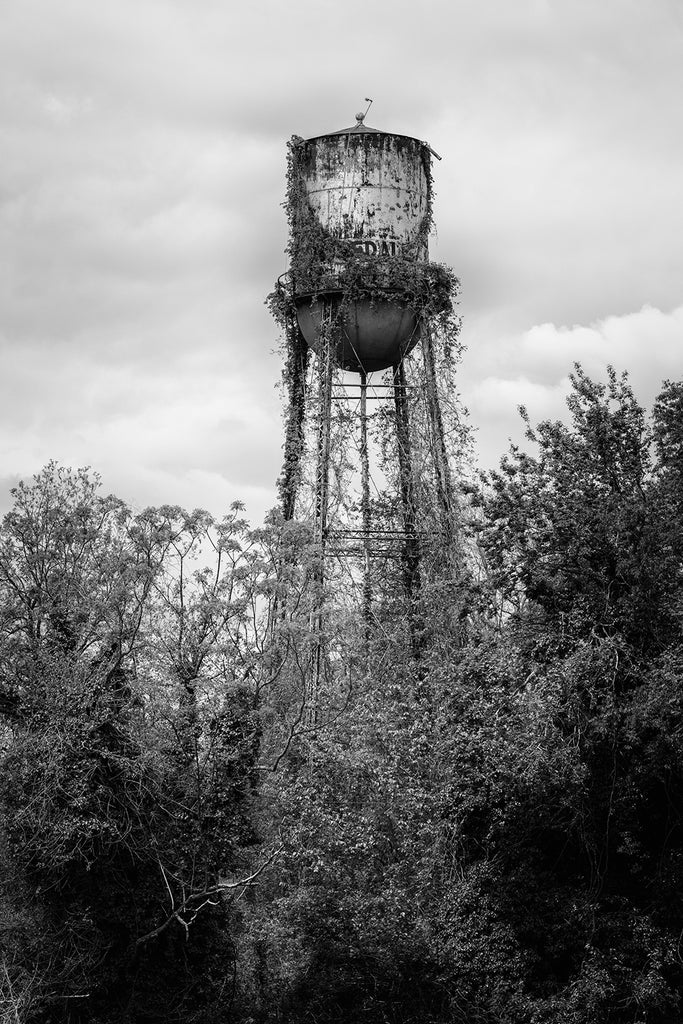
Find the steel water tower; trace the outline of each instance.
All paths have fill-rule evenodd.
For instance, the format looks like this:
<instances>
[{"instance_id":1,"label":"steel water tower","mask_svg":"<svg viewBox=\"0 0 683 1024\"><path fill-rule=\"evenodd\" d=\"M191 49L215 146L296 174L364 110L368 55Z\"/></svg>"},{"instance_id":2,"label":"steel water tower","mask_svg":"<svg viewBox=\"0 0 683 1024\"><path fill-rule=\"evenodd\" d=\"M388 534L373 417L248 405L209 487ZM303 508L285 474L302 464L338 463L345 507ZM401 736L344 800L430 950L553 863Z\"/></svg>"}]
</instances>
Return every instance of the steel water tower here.
<instances>
[{"instance_id":1,"label":"steel water tower","mask_svg":"<svg viewBox=\"0 0 683 1024\"><path fill-rule=\"evenodd\" d=\"M324 560L340 553L360 556L365 566L363 607L367 617L371 607L370 565L377 553L401 559L405 593L411 598L420 586L421 527L410 411L420 399L430 441L419 457L427 458L439 515L440 542L445 551L453 540L453 497L439 392L435 329L449 318L457 282L449 268L429 261L428 240L432 222L432 158L437 156L428 144L410 136L380 131L365 124L366 110L351 127L306 139L294 137L289 141L287 208L289 223L289 266L270 299L273 310L285 327L288 404L284 465L280 483L284 519L295 518L306 463L310 468L315 542ZM371 489L371 444L368 438L368 400L388 406L392 413L383 420L391 434L381 446L394 452L396 501L401 514L395 525L374 522ZM359 492L355 519L330 516L330 475L337 459L349 459L352 444L333 443L334 405L347 402L346 429L353 418L360 438L355 451ZM411 360L419 370L417 377L405 374Z\"/></svg>"}]
</instances>

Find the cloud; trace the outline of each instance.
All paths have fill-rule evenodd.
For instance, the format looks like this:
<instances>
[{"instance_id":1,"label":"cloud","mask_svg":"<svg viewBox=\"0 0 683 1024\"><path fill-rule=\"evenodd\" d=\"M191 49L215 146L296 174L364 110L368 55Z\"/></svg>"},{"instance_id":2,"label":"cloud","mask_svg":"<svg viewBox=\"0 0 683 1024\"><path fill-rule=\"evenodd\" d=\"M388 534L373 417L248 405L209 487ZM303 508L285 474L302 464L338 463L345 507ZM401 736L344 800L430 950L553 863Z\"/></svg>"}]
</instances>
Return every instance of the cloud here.
<instances>
[{"instance_id":1,"label":"cloud","mask_svg":"<svg viewBox=\"0 0 683 1024\"><path fill-rule=\"evenodd\" d=\"M568 378L564 378L557 384L552 386L540 384L521 377L514 379L502 379L498 377L488 377L477 384L467 395L468 407L477 419L484 420L491 424L509 423L512 414L521 406L532 409L535 419L557 418L557 410L566 397L569 383Z\"/></svg>"},{"instance_id":2,"label":"cloud","mask_svg":"<svg viewBox=\"0 0 683 1024\"><path fill-rule=\"evenodd\" d=\"M558 368L566 365L571 361L580 362L588 373L598 373L607 363L630 372L635 384L647 400L651 400L662 379L681 374L681 344L683 340L683 305L667 313L646 305L640 311L620 316L609 316L589 326L556 327L552 324L539 325L526 332L521 341L520 358L546 379L556 377Z\"/></svg>"},{"instance_id":3,"label":"cloud","mask_svg":"<svg viewBox=\"0 0 683 1024\"><path fill-rule=\"evenodd\" d=\"M516 411L519 405L525 405L533 422L545 419L562 419L566 417L565 401L571 387L569 375L577 362L589 376L599 380L606 380L606 367L611 364L618 372L627 371L637 398L646 407L651 407L664 379L681 379L681 347L683 343L683 305L667 313L646 305L640 311L620 316L612 315L588 325L559 326L549 323L537 325L519 335L497 340L490 348L495 351L495 372L481 376L481 350L470 365L470 352L465 354L460 379L460 388L474 425L479 428L481 462L485 465L495 464L503 451L506 436L518 443L524 433Z\"/></svg>"},{"instance_id":4,"label":"cloud","mask_svg":"<svg viewBox=\"0 0 683 1024\"><path fill-rule=\"evenodd\" d=\"M155 376L131 373L129 367L108 368L79 357L66 361L45 356L40 359L35 349L26 348L6 362L7 372L3 386L6 399L0 407L0 426L5 439L0 448L0 464L5 475L14 478L34 472L52 457L69 466L90 465L101 471L109 488L114 480L122 484L121 494L139 505L169 501L192 505L208 504L206 494L226 504L239 497L251 504L250 511L259 517L273 501L273 487L280 464L280 410L275 392L265 396L237 371L212 374L193 360L190 352L167 367L160 366ZM210 491L191 491L192 481L210 485ZM154 484L165 484L155 497Z\"/></svg>"},{"instance_id":5,"label":"cloud","mask_svg":"<svg viewBox=\"0 0 683 1024\"><path fill-rule=\"evenodd\" d=\"M255 516L272 501L281 452L276 333L262 300L285 265L285 141L293 133L312 135L349 125L366 95L374 97L370 124L427 139L445 159L435 165L437 236L431 250L461 276L466 355L460 376L462 394L480 428L483 461L495 460L515 426L515 407L521 400L537 418L559 410L573 360L599 375L608 361L630 367L646 401L656 391L655 377L675 374L676 332L680 323L683 136L674 130L683 80L680 53L681 10L677 0L576 2L432 0L419 11L407 0L334 4L329 0L257 0L240 6L216 0L125 0L98 6L87 0L10 0L3 9L0 106L0 352L2 356L0 476L11 481L51 458L99 467L120 495L144 503L174 500L219 510L236 497L251 497Z\"/></svg>"}]
</instances>

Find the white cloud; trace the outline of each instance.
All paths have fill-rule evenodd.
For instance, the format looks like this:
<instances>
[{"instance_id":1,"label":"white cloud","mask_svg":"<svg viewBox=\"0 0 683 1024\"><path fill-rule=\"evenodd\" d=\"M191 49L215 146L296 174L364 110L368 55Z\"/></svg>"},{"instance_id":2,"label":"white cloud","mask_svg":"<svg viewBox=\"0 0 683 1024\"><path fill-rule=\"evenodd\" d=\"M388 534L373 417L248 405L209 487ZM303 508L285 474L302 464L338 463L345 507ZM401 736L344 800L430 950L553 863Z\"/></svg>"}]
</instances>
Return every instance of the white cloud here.
<instances>
[{"instance_id":1,"label":"white cloud","mask_svg":"<svg viewBox=\"0 0 683 1024\"><path fill-rule=\"evenodd\" d=\"M542 385L522 377L514 379L503 379L489 376L477 384L468 392L467 399L468 408L477 421L485 420L492 424L509 423L511 416L520 405L532 409L536 419L555 417L558 409L567 394L569 382L567 377L555 386Z\"/></svg>"},{"instance_id":2,"label":"white cloud","mask_svg":"<svg viewBox=\"0 0 683 1024\"><path fill-rule=\"evenodd\" d=\"M285 264L285 141L291 133L311 135L349 125L365 94L374 97L370 124L427 138L444 159L434 167L438 229L433 254L453 266L463 283L464 339L469 347L460 376L462 395L480 429L483 462L494 461L517 426L515 408L522 401L536 418L561 412L568 371L576 358L598 376L607 362L631 369L638 393L649 402L663 376L678 376L683 273L682 133L676 131L683 80L680 56L681 7L676 0L549 3L542 0L432 0L419 11L407 0L350 1L342 7L327 0L257 0L240 6L215 0L123 0L107 6L84 0L10 0L4 5L0 61L0 350L4 363L0 389L0 478L30 474L50 457L100 468L122 496L145 502L178 500L219 510L234 498L253 495L256 515L272 501L282 445L277 397L278 358L271 354L277 333L261 302Z\"/></svg>"},{"instance_id":3,"label":"white cloud","mask_svg":"<svg viewBox=\"0 0 683 1024\"><path fill-rule=\"evenodd\" d=\"M90 97L78 98L67 98L50 94L44 98L43 108L49 120L58 126L64 126L70 124L75 117L90 113L93 109L93 102Z\"/></svg>"},{"instance_id":4,"label":"white cloud","mask_svg":"<svg viewBox=\"0 0 683 1024\"><path fill-rule=\"evenodd\" d=\"M476 366L482 366L481 349L472 367L466 352L460 378L460 386L474 425L479 428L482 464L493 465L504 451L506 437L520 442L523 430L516 411L519 405L525 405L533 422L543 419L563 419L566 414L565 401L570 389L569 374L577 362L588 375L599 380L606 380L606 367L611 364L618 372L627 371L637 398L647 408L651 407L664 379L681 379L683 375L683 305L667 313L646 305L640 311L619 316L612 315L589 325L557 326L551 323L536 325L518 335L489 342L490 351L495 353L496 372L478 379Z\"/></svg>"}]
</instances>

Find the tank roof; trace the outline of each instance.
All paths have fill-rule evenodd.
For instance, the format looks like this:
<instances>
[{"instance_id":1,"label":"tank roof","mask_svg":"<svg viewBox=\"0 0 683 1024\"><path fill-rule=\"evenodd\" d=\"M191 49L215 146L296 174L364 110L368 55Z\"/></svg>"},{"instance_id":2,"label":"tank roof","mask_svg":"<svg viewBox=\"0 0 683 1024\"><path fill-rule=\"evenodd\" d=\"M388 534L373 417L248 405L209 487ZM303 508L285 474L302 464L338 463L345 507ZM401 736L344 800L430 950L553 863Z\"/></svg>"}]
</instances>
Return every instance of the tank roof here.
<instances>
[{"instance_id":1,"label":"tank roof","mask_svg":"<svg viewBox=\"0 0 683 1024\"><path fill-rule=\"evenodd\" d=\"M390 134L364 124L363 122L357 122L356 124L350 127L325 134L332 135L355 134Z\"/></svg>"},{"instance_id":2,"label":"tank roof","mask_svg":"<svg viewBox=\"0 0 683 1024\"><path fill-rule=\"evenodd\" d=\"M303 141L307 142L325 138L348 135L385 135L397 138L403 138L420 143L423 146L434 156L440 160L441 158L431 147L429 144L412 136L408 136L401 133L387 132L365 125L362 121L358 121L355 125L337 131L322 133L316 136L310 137Z\"/></svg>"},{"instance_id":3,"label":"tank roof","mask_svg":"<svg viewBox=\"0 0 683 1024\"><path fill-rule=\"evenodd\" d=\"M329 132L325 132L307 139L305 141L312 141L318 138L323 138L346 135L361 135L365 134L376 135L390 135L395 137L414 138L401 133L387 132L358 122L354 125L340 130ZM415 141L421 141L416 138Z\"/></svg>"}]
</instances>

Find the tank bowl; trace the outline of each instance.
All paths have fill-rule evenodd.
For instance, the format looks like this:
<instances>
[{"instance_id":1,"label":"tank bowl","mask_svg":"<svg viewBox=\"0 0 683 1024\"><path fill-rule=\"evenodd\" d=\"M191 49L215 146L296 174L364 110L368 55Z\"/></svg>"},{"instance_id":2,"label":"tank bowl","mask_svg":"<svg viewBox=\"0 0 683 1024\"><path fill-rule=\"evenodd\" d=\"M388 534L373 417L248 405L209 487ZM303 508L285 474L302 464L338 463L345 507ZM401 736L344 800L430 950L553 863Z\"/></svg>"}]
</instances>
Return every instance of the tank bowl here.
<instances>
[{"instance_id":1,"label":"tank bowl","mask_svg":"<svg viewBox=\"0 0 683 1024\"><path fill-rule=\"evenodd\" d=\"M309 347L319 355L321 348L323 331L329 328L334 360L339 367L356 373L364 371L368 373L385 369L397 363L415 347L420 335L419 321L414 311L397 297L345 300L341 292L332 292L324 294L301 295L296 298L297 317L300 329Z\"/></svg>"}]
</instances>

